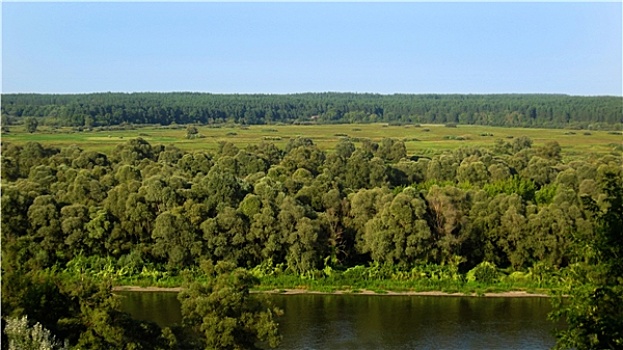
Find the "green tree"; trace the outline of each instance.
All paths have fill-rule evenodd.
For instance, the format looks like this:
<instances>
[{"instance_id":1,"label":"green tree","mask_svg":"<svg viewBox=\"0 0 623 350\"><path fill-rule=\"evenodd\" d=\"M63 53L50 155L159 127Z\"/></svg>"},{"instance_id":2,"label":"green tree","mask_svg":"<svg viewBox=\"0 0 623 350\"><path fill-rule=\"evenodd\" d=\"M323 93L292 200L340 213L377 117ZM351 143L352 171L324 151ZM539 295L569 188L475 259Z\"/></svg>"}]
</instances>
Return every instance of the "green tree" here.
<instances>
[{"instance_id":1,"label":"green tree","mask_svg":"<svg viewBox=\"0 0 623 350\"><path fill-rule=\"evenodd\" d=\"M363 189L349 196L350 208L347 225L355 231L357 248L362 252L369 252L365 237L366 229L366 224L374 217L384 209L385 205L393 200L393 196L387 188L376 188L368 190Z\"/></svg>"},{"instance_id":2,"label":"green tree","mask_svg":"<svg viewBox=\"0 0 623 350\"><path fill-rule=\"evenodd\" d=\"M467 182L473 185L481 185L485 183L489 180L491 176L488 172L486 167L482 161L477 161L471 162L463 161L457 170L457 180L460 182Z\"/></svg>"},{"instance_id":3,"label":"green tree","mask_svg":"<svg viewBox=\"0 0 623 350\"><path fill-rule=\"evenodd\" d=\"M41 195L36 198L28 210L28 218L30 225L30 234L34 241L38 244L37 255L37 260L41 261L45 266L50 266L59 259L61 260L66 257L66 253L64 241L64 236L61 228L59 204L49 195Z\"/></svg>"},{"instance_id":4,"label":"green tree","mask_svg":"<svg viewBox=\"0 0 623 350\"><path fill-rule=\"evenodd\" d=\"M177 207L170 211L163 212L156 218L152 233L152 237L154 241L152 252L156 257L168 259L168 269L179 269L187 267L192 264L194 259L200 256L203 250L203 242L198 233L191 224L187 215L186 216L181 207Z\"/></svg>"},{"instance_id":5,"label":"green tree","mask_svg":"<svg viewBox=\"0 0 623 350\"><path fill-rule=\"evenodd\" d=\"M290 173L302 168L307 170L316 176L319 172L319 169L325 161L325 153L319 149L314 145L309 146L301 146L294 148L288 152L281 163Z\"/></svg>"},{"instance_id":6,"label":"green tree","mask_svg":"<svg viewBox=\"0 0 623 350\"><path fill-rule=\"evenodd\" d=\"M188 125L186 129L186 137L187 139L191 139L196 138L199 133L199 132L196 126L192 125Z\"/></svg>"},{"instance_id":7,"label":"green tree","mask_svg":"<svg viewBox=\"0 0 623 350\"><path fill-rule=\"evenodd\" d=\"M438 263L449 263L453 257L460 254L462 245L468 238L470 234L470 223L466 214L471 206L470 193L452 186L441 187L434 185L429 189L426 199L428 210L427 217L429 226L437 248L434 261Z\"/></svg>"},{"instance_id":8,"label":"green tree","mask_svg":"<svg viewBox=\"0 0 623 350\"><path fill-rule=\"evenodd\" d=\"M213 165L212 158L208 154L200 152L194 152L183 155L181 159L177 163L177 167L189 176L192 177L196 176L198 174L207 175Z\"/></svg>"},{"instance_id":9,"label":"green tree","mask_svg":"<svg viewBox=\"0 0 623 350\"><path fill-rule=\"evenodd\" d=\"M529 235L523 239L528 245L532 246L532 256L539 261L545 261L552 266L560 266L564 264L568 257L569 241L573 234L574 229L572 220L567 213L566 208L559 207L555 202L543 207L536 213L528 216L528 229Z\"/></svg>"},{"instance_id":10,"label":"green tree","mask_svg":"<svg viewBox=\"0 0 623 350\"><path fill-rule=\"evenodd\" d=\"M516 153L524 149L531 148L533 141L528 137L526 136L522 136L517 138L512 142L512 149L513 153Z\"/></svg>"},{"instance_id":11,"label":"green tree","mask_svg":"<svg viewBox=\"0 0 623 350\"><path fill-rule=\"evenodd\" d=\"M9 127L11 123L10 119L7 115L3 114L2 114L0 118L0 129L2 133L6 133L10 132L10 131Z\"/></svg>"},{"instance_id":12,"label":"green tree","mask_svg":"<svg viewBox=\"0 0 623 350\"><path fill-rule=\"evenodd\" d=\"M197 282L187 284L178 297L181 303L183 324L193 330L199 337L198 341L202 348L218 350L259 349L258 344L262 342L273 348L279 344L281 339L278 330L277 316L281 315L282 311L271 305L267 299L257 295L250 294L250 288L258 283L257 279L244 269L236 268L233 264L226 262L221 262L214 266L210 261L205 261L201 265L203 271L208 277L208 282L204 284Z\"/></svg>"},{"instance_id":13,"label":"green tree","mask_svg":"<svg viewBox=\"0 0 623 350\"><path fill-rule=\"evenodd\" d=\"M354 190L365 188L369 186L370 171L369 162L371 158L371 154L362 150L355 150L346 163L346 167L344 170L345 185Z\"/></svg>"},{"instance_id":14,"label":"green tree","mask_svg":"<svg viewBox=\"0 0 623 350\"><path fill-rule=\"evenodd\" d=\"M24 120L25 129L28 133L32 133L36 132L38 126L38 122L36 118L33 117L29 117Z\"/></svg>"},{"instance_id":15,"label":"green tree","mask_svg":"<svg viewBox=\"0 0 623 350\"><path fill-rule=\"evenodd\" d=\"M65 242L70 252L70 256L74 256L73 252L78 252L82 251L86 254L90 255L94 252L91 248L92 243L89 238L88 232L85 226L90 220L88 208L85 205L78 204L61 207L61 227L62 231L65 236Z\"/></svg>"},{"instance_id":16,"label":"green tree","mask_svg":"<svg viewBox=\"0 0 623 350\"><path fill-rule=\"evenodd\" d=\"M561 160L561 148L558 142L556 141L547 141L544 145L537 150L537 153L543 158L548 159Z\"/></svg>"},{"instance_id":17,"label":"green tree","mask_svg":"<svg viewBox=\"0 0 623 350\"><path fill-rule=\"evenodd\" d=\"M81 275L79 279L74 279L48 271L36 270L25 271L19 266L13 266L3 261L2 306L2 316L16 318L27 316L33 326L38 323L44 328L50 331L50 335L67 342L73 347L79 349L166 349L168 344L161 329L153 323L133 320L130 315L120 311L119 298L113 295L111 280L97 280L87 275Z\"/></svg>"},{"instance_id":18,"label":"green tree","mask_svg":"<svg viewBox=\"0 0 623 350\"><path fill-rule=\"evenodd\" d=\"M369 180L370 182L370 187L382 187L387 185L387 169L385 165L383 160L377 157L373 157L369 162L370 176Z\"/></svg>"},{"instance_id":19,"label":"green tree","mask_svg":"<svg viewBox=\"0 0 623 350\"><path fill-rule=\"evenodd\" d=\"M375 156L380 158L387 162L394 163L401 159L406 157L406 147L403 141L398 141L394 139L388 138L384 138L379 146Z\"/></svg>"},{"instance_id":20,"label":"green tree","mask_svg":"<svg viewBox=\"0 0 623 350\"><path fill-rule=\"evenodd\" d=\"M216 260L227 260L240 265L247 265L247 235L249 223L245 220L245 216L231 207L223 207L216 217L207 219L201 224L201 228L206 247L212 257Z\"/></svg>"},{"instance_id":21,"label":"green tree","mask_svg":"<svg viewBox=\"0 0 623 350\"><path fill-rule=\"evenodd\" d=\"M600 210L592 199L584 199L589 211L595 214L596 228L593 235L576 235L575 243L581 260L575 265L566 287L553 301L554 310L550 316L555 320L564 320L568 328L557 333L557 349L618 349L623 348L623 281L623 187L620 172L607 174L604 186L607 197L605 210ZM568 299L562 296L568 294Z\"/></svg>"},{"instance_id":22,"label":"green tree","mask_svg":"<svg viewBox=\"0 0 623 350\"><path fill-rule=\"evenodd\" d=\"M302 274L319 267L320 261L325 255L327 239L327 230L319 222L306 216L306 208L298 204L296 200L288 195L281 204L278 219L282 235L286 241L287 247L286 261L289 269L298 274Z\"/></svg>"},{"instance_id":23,"label":"green tree","mask_svg":"<svg viewBox=\"0 0 623 350\"><path fill-rule=\"evenodd\" d=\"M112 159L134 165L145 159L157 160L157 155L154 154L154 148L152 148L151 144L140 137L139 138L133 139L123 144L119 144L112 152Z\"/></svg>"},{"instance_id":24,"label":"green tree","mask_svg":"<svg viewBox=\"0 0 623 350\"><path fill-rule=\"evenodd\" d=\"M367 222L363 239L362 250L369 253L375 262L395 264L408 264L418 261L426 262L435 248L434 238L426 221L427 211L425 200L412 188L408 188L395 196L391 203L387 203L379 214Z\"/></svg>"},{"instance_id":25,"label":"green tree","mask_svg":"<svg viewBox=\"0 0 623 350\"><path fill-rule=\"evenodd\" d=\"M348 159L352 154L355 150L355 146L350 140L346 139L341 139L335 147L335 152L336 154L344 159Z\"/></svg>"}]
</instances>

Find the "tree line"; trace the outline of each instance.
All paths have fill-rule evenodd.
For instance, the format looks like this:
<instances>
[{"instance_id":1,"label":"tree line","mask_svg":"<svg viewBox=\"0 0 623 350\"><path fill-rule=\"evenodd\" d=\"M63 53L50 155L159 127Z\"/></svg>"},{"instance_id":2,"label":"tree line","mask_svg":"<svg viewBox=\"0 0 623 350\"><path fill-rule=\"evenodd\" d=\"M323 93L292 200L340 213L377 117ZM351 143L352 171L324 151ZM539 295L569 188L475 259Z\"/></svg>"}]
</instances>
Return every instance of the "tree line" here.
<instances>
[{"instance_id":1,"label":"tree line","mask_svg":"<svg viewBox=\"0 0 623 350\"><path fill-rule=\"evenodd\" d=\"M506 126L541 127L591 129L621 129L623 118L621 107L623 98L614 96L579 96L536 94L462 95L425 95L397 94L391 95L344 93L310 93L281 95L247 94L167 93L95 93L91 94L3 94L1 110L4 126L23 122L23 117L37 117L42 123L55 127L64 126L85 127L110 126L124 124L186 124L190 123L209 124L230 122L244 124L305 123L372 123L376 122L399 123L449 123Z\"/></svg>"}]
</instances>

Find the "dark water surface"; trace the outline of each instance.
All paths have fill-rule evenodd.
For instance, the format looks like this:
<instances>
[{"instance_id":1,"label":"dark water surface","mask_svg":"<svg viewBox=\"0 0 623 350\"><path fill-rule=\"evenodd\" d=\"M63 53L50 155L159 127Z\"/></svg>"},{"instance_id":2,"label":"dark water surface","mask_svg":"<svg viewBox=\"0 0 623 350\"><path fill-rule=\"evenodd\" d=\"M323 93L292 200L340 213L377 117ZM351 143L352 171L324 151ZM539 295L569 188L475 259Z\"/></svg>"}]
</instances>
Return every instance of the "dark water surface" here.
<instances>
[{"instance_id":1,"label":"dark water surface","mask_svg":"<svg viewBox=\"0 0 623 350\"><path fill-rule=\"evenodd\" d=\"M548 349L554 345L553 324L547 320L547 313L552 309L547 298L495 298L367 295L328 295L306 294L302 295L275 295L271 297L275 304L285 311L285 315L279 319L283 340L280 349L455 349ZM139 318L154 321L162 325L170 325L181 320L180 307L175 293L123 292L122 308Z\"/></svg>"}]
</instances>

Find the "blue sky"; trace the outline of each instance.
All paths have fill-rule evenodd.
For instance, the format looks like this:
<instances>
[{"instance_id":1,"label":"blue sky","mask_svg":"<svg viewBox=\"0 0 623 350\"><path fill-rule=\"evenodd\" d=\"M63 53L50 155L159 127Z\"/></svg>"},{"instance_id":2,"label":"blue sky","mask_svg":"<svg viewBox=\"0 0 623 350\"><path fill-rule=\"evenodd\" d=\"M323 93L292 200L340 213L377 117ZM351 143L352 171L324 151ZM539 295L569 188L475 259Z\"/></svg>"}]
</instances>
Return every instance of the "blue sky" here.
<instances>
[{"instance_id":1,"label":"blue sky","mask_svg":"<svg viewBox=\"0 0 623 350\"><path fill-rule=\"evenodd\" d=\"M24 92L55 93L166 91L191 91L221 93L284 93L338 91L383 93L562 93L576 95L622 95L622 6L621 2L591 3L213 3L205 2L179 3L55 3L3 2L2 8L2 93Z\"/></svg>"}]
</instances>

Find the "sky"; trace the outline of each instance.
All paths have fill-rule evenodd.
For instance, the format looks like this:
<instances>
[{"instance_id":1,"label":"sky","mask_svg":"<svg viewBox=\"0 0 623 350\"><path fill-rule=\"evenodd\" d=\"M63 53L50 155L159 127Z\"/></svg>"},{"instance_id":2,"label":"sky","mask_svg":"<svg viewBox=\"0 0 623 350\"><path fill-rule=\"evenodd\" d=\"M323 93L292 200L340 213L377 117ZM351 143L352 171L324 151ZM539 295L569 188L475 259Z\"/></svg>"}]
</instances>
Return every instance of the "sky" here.
<instances>
[{"instance_id":1,"label":"sky","mask_svg":"<svg viewBox=\"0 0 623 350\"><path fill-rule=\"evenodd\" d=\"M2 6L2 93L160 92L187 91L218 93L265 93L276 94L310 92L409 93L557 93L575 95L623 95L622 70L622 2L567 3L503 3L497 2L475 3L380 3L358 2L336 3L281 2L265 3L161 2L86 2L4 2Z\"/></svg>"}]
</instances>

